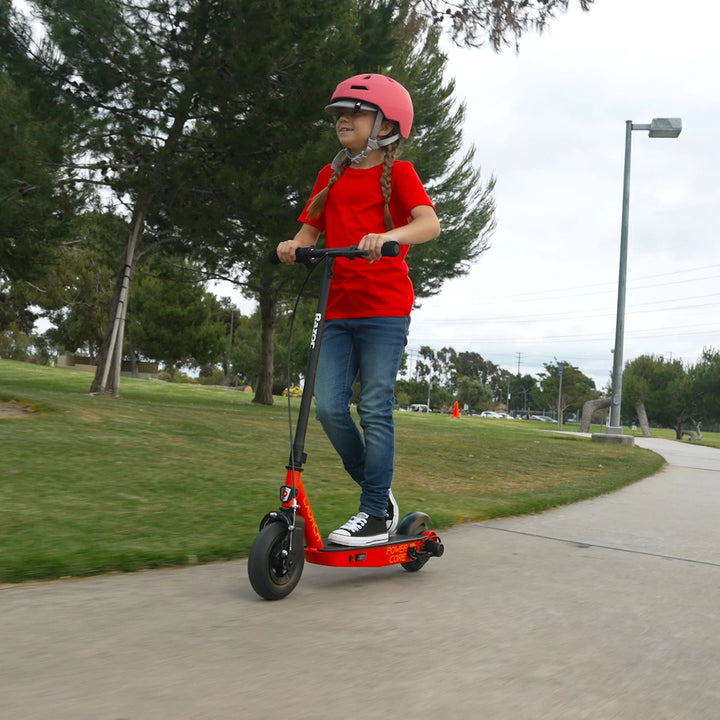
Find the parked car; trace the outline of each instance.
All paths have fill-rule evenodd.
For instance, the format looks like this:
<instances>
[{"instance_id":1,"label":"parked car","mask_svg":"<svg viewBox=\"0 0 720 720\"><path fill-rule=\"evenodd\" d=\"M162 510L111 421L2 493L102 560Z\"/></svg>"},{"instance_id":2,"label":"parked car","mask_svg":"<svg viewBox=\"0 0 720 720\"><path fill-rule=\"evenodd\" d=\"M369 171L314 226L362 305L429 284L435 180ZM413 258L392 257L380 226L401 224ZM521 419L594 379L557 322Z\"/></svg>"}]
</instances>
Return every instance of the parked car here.
<instances>
[{"instance_id":1,"label":"parked car","mask_svg":"<svg viewBox=\"0 0 720 720\"><path fill-rule=\"evenodd\" d=\"M503 415L497 412L491 411L484 411L480 413L480 417L487 418L499 419L503 419Z\"/></svg>"},{"instance_id":2,"label":"parked car","mask_svg":"<svg viewBox=\"0 0 720 720\"><path fill-rule=\"evenodd\" d=\"M411 404L408 409L412 412L421 412L428 413L432 412L430 408L427 404Z\"/></svg>"}]
</instances>

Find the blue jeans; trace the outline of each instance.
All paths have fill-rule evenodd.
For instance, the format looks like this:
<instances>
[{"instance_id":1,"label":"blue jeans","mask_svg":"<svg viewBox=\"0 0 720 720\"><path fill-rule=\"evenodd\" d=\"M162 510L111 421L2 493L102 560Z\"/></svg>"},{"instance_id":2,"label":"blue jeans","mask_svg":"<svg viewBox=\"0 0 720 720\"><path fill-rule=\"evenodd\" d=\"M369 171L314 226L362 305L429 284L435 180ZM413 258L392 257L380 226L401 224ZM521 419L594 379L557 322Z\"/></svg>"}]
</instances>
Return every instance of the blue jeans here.
<instances>
[{"instance_id":1,"label":"blue jeans","mask_svg":"<svg viewBox=\"0 0 720 720\"><path fill-rule=\"evenodd\" d=\"M333 446L340 456L346 471L361 486L360 511L379 517L385 516L394 467L394 421L393 416L395 383L403 351L406 346L410 317L379 317L326 321L322 340L315 391L316 414ZM358 375L362 393L357 407L362 433L352 418L349 405L352 394L352 385Z\"/></svg>"}]
</instances>

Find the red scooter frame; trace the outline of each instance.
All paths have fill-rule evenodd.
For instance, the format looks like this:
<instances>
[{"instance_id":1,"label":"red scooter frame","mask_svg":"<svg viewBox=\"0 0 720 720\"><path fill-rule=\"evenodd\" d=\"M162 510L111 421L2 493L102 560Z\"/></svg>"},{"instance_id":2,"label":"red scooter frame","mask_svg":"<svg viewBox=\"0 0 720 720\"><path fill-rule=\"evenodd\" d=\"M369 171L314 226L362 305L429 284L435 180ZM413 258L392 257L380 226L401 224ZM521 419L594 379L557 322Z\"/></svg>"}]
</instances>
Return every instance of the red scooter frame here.
<instances>
[{"instance_id":1,"label":"red scooter frame","mask_svg":"<svg viewBox=\"0 0 720 720\"><path fill-rule=\"evenodd\" d=\"M431 528L431 520L425 513L414 512L402 518L394 535L385 543L360 547L343 546L323 540L302 481L303 466L307 458L304 446L324 325L325 313L335 257L366 258L368 253L353 246L348 248L318 249L309 247L296 249L296 262L305 264L312 270L319 260L324 260L324 270L311 338L304 388L284 484L280 488L280 508L265 515L260 524L260 531L253 542L248 559L248 575L253 589L265 600L279 600L290 594L299 581L305 560L311 563L336 567L381 567L398 564L409 572L419 571L431 557L440 557L445 549L439 537ZM384 256L396 256L399 252L399 244L390 241L382 249ZM269 257L271 262L280 262L274 252Z\"/></svg>"}]
</instances>

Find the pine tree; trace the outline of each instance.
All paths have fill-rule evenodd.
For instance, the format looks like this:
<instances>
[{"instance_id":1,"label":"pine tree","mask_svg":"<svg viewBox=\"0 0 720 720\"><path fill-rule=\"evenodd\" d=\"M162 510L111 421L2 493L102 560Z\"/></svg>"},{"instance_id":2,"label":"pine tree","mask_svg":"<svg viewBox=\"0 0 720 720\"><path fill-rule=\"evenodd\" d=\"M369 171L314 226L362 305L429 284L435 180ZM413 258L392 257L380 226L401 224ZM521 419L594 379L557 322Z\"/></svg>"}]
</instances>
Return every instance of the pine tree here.
<instances>
[{"instance_id":1,"label":"pine tree","mask_svg":"<svg viewBox=\"0 0 720 720\"><path fill-rule=\"evenodd\" d=\"M529 30L541 32L558 11L566 11L570 0L411 0L410 6L420 14L429 19L451 36L457 44L475 48L489 43L496 51L512 44L517 49L522 35ZM587 11L594 0L578 0L582 9Z\"/></svg>"},{"instance_id":2,"label":"pine tree","mask_svg":"<svg viewBox=\"0 0 720 720\"><path fill-rule=\"evenodd\" d=\"M54 168L62 157L62 123L52 107L30 86L21 85L2 69L8 66L0 61L0 146L3 150L0 156L0 332L12 325L27 333L31 332L38 313L34 309L45 290L43 279L66 237L68 220L72 217L75 203L67 188L58 183L58 175ZM0 32L0 44L5 44L6 36Z\"/></svg>"},{"instance_id":3,"label":"pine tree","mask_svg":"<svg viewBox=\"0 0 720 720\"><path fill-rule=\"evenodd\" d=\"M403 156L414 162L422 180L427 183L443 227L443 241L412 248L408 261L418 298L436 294L445 280L466 273L471 262L485 250L494 226L493 179L484 187L472 162L475 151L471 148L458 160L456 156L462 145L463 106L455 107L452 98L453 84L442 81L447 58L439 48L439 32L418 16L403 9L392 14L392 33L386 24L374 25L375 13L364 19L360 13L358 36L365 38L360 56L353 58L347 47L342 57L366 64L333 69L324 86L316 82L305 94L303 84L313 80L303 70L287 78L289 87L296 88L295 95L277 95L287 106L274 105L272 115L300 118L287 130L280 119L278 136L273 126L266 130L268 142L277 137L279 145L271 157L258 159L266 164L249 176L255 178L255 195L249 213L247 204L237 203L238 226L250 230L259 253L247 256L242 266L247 275L247 292L258 300L262 324L262 366L254 402L272 404L275 333L279 299L296 288L303 273L296 268L270 268L264 259L280 240L292 237L298 228L296 219L307 199L318 169L333 157L338 147L331 124L322 111L336 84L347 76L370 70L388 73L406 86L413 97L415 108L414 133ZM283 194L292 202L279 206L276 199ZM386 5L384 10L389 14L393 7ZM332 55L323 64L329 67ZM375 58L370 50L377 47Z\"/></svg>"},{"instance_id":4,"label":"pine tree","mask_svg":"<svg viewBox=\"0 0 720 720\"><path fill-rule=\"evenodd\" d=\"M439 30L411 14L406 21L406 29L401 47L402 53L393 66L394 75L410 89L415 108L414 132L408 147L403 152L403 157L412 161L435 203L442 228L442 240L413 247L407 258L417 298L427 297L437 293L446 280L466 274L471 264L489 245L489 239L495 227L493 193L495 182L493 176L483 185L479 168L474 165L475 149L471 146L464 150L462 130L465 118L465 104L457 104L453 98L455 87L454 81L444 81L447 57L441 49ZM423 37L422 43L414 47L412 38Z\"/></svg>"},{"instance_id":5,"label":"pine tree","mask_svg":"<svg viewBox=\"0 0 720 720\"><path fill-rule=\"evenodd\" d=\"M26 0L44 29L42 39L34 38L29 18L0 6L0 69L10 68L63 122L72 115L73 126L64 125L63 154L54 183L79 197L78 188L102 187L105 205L124 216L128 229L98 370L92 390L117 393L126 314L133 277L139 263L151 253L171 252L202 261L209 270L228 271L233 263L259 301L263 327L263 374L257 400L271 403L273 330L279 296L298 281L290 272L270 272L264 261L267 249L294 232L295 220L319 167L333 154L334 137L320 110L337 81L357 71L384 71L398 76L418 100L418 131L408 151L434 196L445 227L445 241L417 251L412 274L420 296L437 292L443 279L462 272L483 249L492 226L492 180L483 188L470 149L457 163L463 107L452 108L452 87L441 82L444 59L438 48L438 35L426 23L448 18L457 42L477 43L479 37L506 38L539 24L569 0L531 2L483 0L457 4L436 0L355 0L336 4L311 0L96 0Z\"/></svg>"},{"instance_id":6,"label":"pine tree","mask_svg":"<svg viewBox=\"0 0 720 720\"><path fill-rule=\"evenodd\" d=\"M197 275L177 265L157 262L138 275L138 279L129 310L128 337L134 355L161 361L173 380L178 369L184 365L200 366L215 360L225 350L227 341L225 324L219 316L220 304L215 296L207 292L197 279Z\"/></svg>"}]
</instances>

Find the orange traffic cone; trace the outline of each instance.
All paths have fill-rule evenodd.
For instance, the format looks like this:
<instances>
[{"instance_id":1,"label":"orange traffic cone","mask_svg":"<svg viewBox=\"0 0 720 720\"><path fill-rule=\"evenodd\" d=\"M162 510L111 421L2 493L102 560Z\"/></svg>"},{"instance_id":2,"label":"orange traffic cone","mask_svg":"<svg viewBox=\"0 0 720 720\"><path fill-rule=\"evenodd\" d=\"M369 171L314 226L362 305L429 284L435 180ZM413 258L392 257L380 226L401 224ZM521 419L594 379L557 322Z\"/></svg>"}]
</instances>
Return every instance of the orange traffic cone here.
<instances>
[{"instance_id":1,"label":"orange traffic cone","mask_svg":"<svg viewBox=\"0 0 720 720\"><path fill-rule=\"evenodd\" d=\"M452 417L456 418L460 417L459 406L459 405L458 401L455 401L453 408Z\"/></svg>"}]
</instances>

